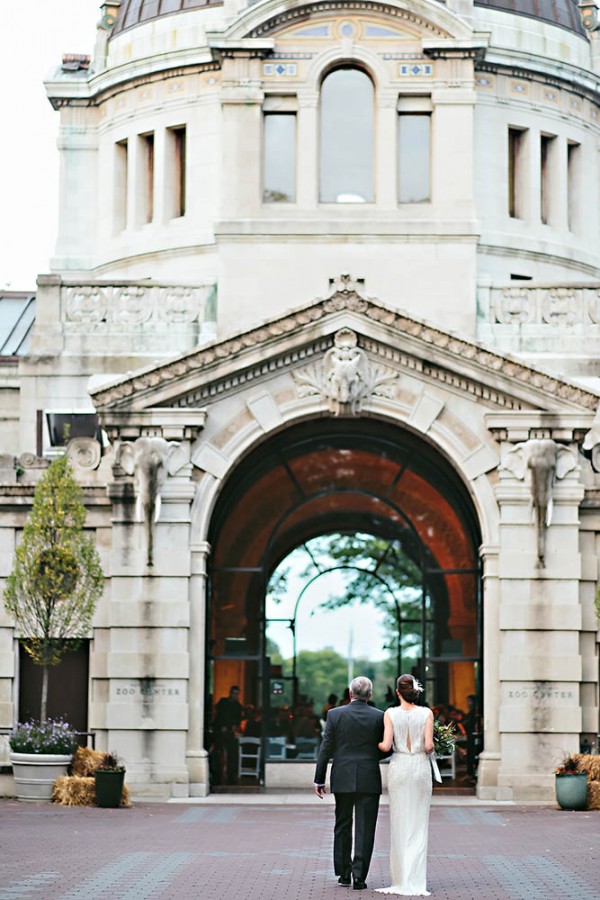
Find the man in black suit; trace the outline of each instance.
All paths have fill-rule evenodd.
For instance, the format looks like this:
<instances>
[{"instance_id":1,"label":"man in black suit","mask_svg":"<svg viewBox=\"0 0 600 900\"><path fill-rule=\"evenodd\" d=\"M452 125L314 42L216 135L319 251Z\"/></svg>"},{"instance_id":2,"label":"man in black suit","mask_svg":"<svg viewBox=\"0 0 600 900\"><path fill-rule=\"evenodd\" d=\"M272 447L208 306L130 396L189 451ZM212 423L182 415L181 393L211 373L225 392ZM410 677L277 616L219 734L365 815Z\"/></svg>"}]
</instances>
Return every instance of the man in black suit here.
<instances>
[{"instance_id":1,"label":"man in black suit","mask_svg":"<svg viewBox=\"0 0 600 900\"><path fill-rule=\"evenodd\" d=\"M335 799L334 868L340 884L348 886L352 883L355 890L367 889L366 879L373 850L376 824L382 786L379 762L385 755L377 749L384 733L383 712L367 704L372 694L372 683L368 678L359 676L350 683L350 704L329 709L315 772L315 791L321 799L324 795L328 759L333 758L330 780ZM354 837L354 852L352 855L352 833L353 815L355 820Z\"/></svg>"}]
</instances>

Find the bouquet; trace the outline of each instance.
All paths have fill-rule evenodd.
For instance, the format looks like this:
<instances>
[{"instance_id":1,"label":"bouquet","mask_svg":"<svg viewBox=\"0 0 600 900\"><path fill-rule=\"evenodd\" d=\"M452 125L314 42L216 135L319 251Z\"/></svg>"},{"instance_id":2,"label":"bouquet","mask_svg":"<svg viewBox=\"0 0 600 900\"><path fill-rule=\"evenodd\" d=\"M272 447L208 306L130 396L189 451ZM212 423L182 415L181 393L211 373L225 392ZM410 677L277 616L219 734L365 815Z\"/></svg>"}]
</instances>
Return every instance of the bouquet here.
<instances>
[{"instance_id":1,"label":"bouquet","mask_svg":"<svg viewBox=\"0 0 600 900\"><path fill-rule=\"evenodd\" d=\"M455 748L455 726L453 723L443 724L438 720L434 720L434 732L433 736L434 742L434 751L437 757L450 756Z\"/></svg>"},{"instance_id":2,"label":"bouquet","mask_svg":"<svg viewBox=\"0 0 600 900\"><path fill-rule=\"evenodd\" d=\"M30 753L68 755L72 754L77 747L77 736L73 727L61 719L47 719L43 724L33 721L18 723L9 736L9 745L11 750L16 753Z\"/></svg>"}]
</instances>

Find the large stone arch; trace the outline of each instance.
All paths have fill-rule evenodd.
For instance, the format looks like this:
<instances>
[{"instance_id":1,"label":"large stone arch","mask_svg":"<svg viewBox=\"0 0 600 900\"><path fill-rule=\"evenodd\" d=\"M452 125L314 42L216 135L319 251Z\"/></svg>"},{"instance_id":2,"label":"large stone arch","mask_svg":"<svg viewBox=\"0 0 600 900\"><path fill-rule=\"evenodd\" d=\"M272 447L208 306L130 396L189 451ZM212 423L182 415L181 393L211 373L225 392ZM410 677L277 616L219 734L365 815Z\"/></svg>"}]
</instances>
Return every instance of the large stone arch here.
<instances>
[{"instance_id":1,"label":"large stone arch","mask_svg":"<svg viewBox=\"0 0 600 900\"><path fill-rule=\"evenodd\" d=\"M111 440L134 440L147 434L181 442L186 464L165 480L161 518L155 525L158 560L153 571L145 568L142 526L133 520L134 486L126 473L114 467L111 567L116 576L110 606L113 625L102 633L108 649L92 676L105 691L133 675L180 680L181 712L157 706L153 723L157 759L169 741L178 748L185 739L186 759L164 769L166 780L187 779L190 794L206 792L208 783L204 729L206 582L211 556L210 523L227 479L254 451L302 423L334 420L394 427L433 448L468 496L478 522L483 581L486 735L478 788L483 797L547 796L549 772L557 747L573 746L597 714L587 685L579 700L579 682L594 680L582 675L583 653L578 644L582 601L588 606L597 561L579 546L578 510L584 491L577 443L590 428L598 400L594 394L362 296L362 287L347 276L332 280L331 295L257 326L96 389L93 396ZM553 487L557 522L548 529L548 558L541 572L530 511L531 489L524 468L514 465L518 454L526 453L529 440L559 441L572 460L568 475ZM141 725L134 724L126 706L111 697L102 715L122 743L138 748ZM576 707L567 721L561 714L549 662L559 650ZM350 404L333 388L343 371L340 354L350 349L358 366L348 378ZM132 599L147 596L143 619ZM146 654L146 635L152 633L156 653ZM541 679L550 685L542 695L531 686ZM543 717L531 715L531 703L543 705ZM167 551L177 540L177 554Z\"/></svg>"}]
</instances>

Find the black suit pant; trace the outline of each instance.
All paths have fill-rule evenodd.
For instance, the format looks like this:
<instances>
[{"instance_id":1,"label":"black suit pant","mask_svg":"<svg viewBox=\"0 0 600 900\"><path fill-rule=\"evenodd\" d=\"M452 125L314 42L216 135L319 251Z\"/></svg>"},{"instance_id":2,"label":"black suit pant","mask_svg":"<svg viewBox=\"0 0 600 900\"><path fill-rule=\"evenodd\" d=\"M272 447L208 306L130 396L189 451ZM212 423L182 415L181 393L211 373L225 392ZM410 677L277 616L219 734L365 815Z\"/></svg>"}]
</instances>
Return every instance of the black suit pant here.
<instances>
[{"instance_id":1,"label":"black suit pant","mask_svg":"<svg viewBox=\"0 0 600 900\"><path fill-rule=\"evenodd\" d=\"M334 796L336 801L334 840L334 870L336 875L352 876L356 880L366 880L373 851L377 818L380 799L380 793L366 793L336 792ZM354 851L352 851L352 835L353 817L354 819Z\"/></svg>"}]
</instances>

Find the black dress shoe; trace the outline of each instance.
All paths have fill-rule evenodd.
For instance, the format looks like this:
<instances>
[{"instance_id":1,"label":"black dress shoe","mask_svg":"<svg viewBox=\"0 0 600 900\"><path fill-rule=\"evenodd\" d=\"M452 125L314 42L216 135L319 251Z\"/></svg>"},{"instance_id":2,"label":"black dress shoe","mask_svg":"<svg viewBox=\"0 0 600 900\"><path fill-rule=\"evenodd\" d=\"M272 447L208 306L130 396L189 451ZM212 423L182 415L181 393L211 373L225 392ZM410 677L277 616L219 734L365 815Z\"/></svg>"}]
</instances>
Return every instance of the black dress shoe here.
<instances>
[{"instance_id":1,"label":"black dress shoe","mask_svg":"<svg viewBox=\"0 0 600 900\"><path fill-rule=\"evenodd\" d=\"M341 885L346 886L350 886L352 882L351 881L351 877L350 875L344 876L346 875L341 875L338 879L338 883Z\"/></svg>"},{"instance_id":2,"label":"black dress shoe","mask_svg":"<svg viewBox=\"0 0 600 900\"><path fill-rule=\"evenodd\" d=\"M363 890L367 889L367 885L366 881L358 879L355 879L353 885L353 889L356 890Z\"/></svg>"}]
</instances>

